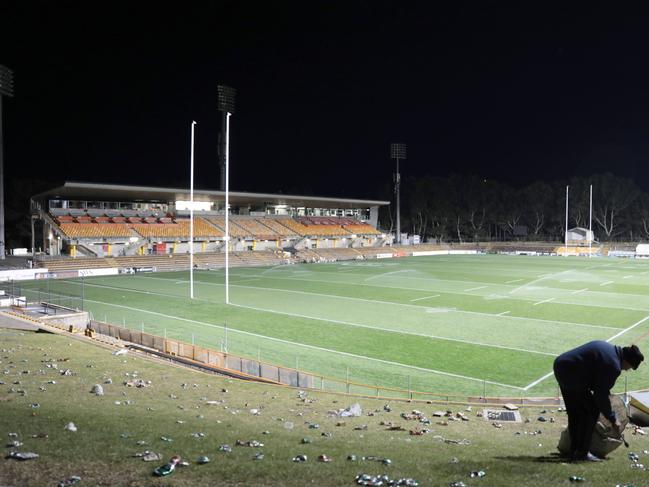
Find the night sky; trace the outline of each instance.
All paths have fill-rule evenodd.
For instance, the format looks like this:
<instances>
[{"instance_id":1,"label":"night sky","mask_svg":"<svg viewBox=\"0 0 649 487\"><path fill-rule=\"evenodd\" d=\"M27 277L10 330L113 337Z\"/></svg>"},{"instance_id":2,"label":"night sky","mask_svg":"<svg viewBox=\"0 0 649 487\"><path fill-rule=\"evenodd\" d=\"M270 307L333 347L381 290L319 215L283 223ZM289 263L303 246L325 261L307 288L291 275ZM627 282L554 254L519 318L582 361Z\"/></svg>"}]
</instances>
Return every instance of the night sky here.
<instances>
[{"instance_id":1,"label":"night sky","mask_svg":"<svg viewBox=\"0 0 649 487\"><path fill-rule=\"evenodd\" d=\"M237 108L232 120L231 190L383 199L389 196L393 163L388 156L390 142L408 143L408 160L402 164L402 176L475 174L521 186L538 179L552 180L607 171L634 179L646 191L649 183L649 15L611 2L505 2L263 1L126 2L0 1L0 63L15 70L15 98L3 100L6 178L31 178L183 187L189 180L189 141L191 120L196 120L196 186L218 190L216 85L222 82L238 89Z\"/></svg>"}]
</instances>

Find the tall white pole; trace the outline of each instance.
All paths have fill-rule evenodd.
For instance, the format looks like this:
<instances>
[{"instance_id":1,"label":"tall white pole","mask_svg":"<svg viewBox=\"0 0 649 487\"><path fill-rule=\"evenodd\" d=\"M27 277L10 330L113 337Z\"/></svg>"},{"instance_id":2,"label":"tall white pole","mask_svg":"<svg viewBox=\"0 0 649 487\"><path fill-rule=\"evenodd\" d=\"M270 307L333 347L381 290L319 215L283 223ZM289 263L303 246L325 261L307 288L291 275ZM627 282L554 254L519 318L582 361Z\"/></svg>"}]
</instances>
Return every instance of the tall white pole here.
<instances>
[{"instance_id":1,"label":"tall white pole","mask_svg":"<svg viewBox=\"0 0 649 487\"><path fill-rule=\"evenodd\" d=\"M229 130L231 113L227 111L226 122L226 132L225 136L226 140L225 153L225 241L226 245L225 262L225 303L229 305Z\"/></svg>"},{"instance_id":2,"label":"tall white pole","mask_svg":"<svg viewBox=\"0 0 649 487\"><path fill-rule=\"evenodd\" d=\"M190 239L189 243L190 249L190 299L194 299L194 288L193 271L194 265L193 261L194 253L194 211L193 213L194 205L194 138L196 121L192 121L191 128L191 140L190 173Z\"/></svg>"},{"instance_id":3,"label":"tall white pole","mask_svg":"<svg viewBox=\"0 0 649 487\"><path fill-rule=\"evenodd\" d=\"M592 211L593 187L591 183L590 188L590 201L589 222L589 236L588 234L589 242L589 258L592 257L592 241L593 237L592 230Z\"/></svg>"},{"instance_id":4,"label":"tall white pole","mask_svg":"<svg viewBox=\"0 0 649 487\"><path fill-rule=\"evenodd\" d=\"M565 210L565 224L564 245L565 249L564 256L568 256L568 213L569 191L569 187L567 184L566 189L566 196L565 201L566 199Z\"/></svg>"}]
</instances>

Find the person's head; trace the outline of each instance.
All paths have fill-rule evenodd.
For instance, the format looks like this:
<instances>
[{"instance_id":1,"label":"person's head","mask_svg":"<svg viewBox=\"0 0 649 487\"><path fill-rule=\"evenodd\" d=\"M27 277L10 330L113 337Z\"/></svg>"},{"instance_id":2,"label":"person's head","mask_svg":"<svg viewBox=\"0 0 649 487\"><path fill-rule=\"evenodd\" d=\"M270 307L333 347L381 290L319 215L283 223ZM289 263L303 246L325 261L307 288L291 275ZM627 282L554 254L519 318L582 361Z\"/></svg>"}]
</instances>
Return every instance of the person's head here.
<instances>
[{"instance_id":1,"label":"person's head","mask_svg":"<svg viewBox=\"0 0 649 487\"><path fill-rule=\"evenodd\" d=\"M632 346L622 348L622 369L625 370L632 368L636 370L640 364L644 359L644 356L636 345L630 345Z\"/></svg>"}]
</instances>

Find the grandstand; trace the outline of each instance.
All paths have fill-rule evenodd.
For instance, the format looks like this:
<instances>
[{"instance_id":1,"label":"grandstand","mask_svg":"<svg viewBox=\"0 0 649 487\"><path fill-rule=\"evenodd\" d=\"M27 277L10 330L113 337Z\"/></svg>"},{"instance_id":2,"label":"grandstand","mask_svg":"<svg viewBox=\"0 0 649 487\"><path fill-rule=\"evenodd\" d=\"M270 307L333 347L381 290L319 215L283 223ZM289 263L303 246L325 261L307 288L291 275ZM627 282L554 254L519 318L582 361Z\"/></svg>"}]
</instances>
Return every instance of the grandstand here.
<instances>
[{"instance_id":1,"label":"grandstand","mask_svg":"<svg viewBox=\"0 0 649 487\"><path fill-rule=\"evenodd\" d=\"M189 190L185 189L107 185L67 182L31 198L33 247L43 249L48 259L59 256L103 258L158 255L190 254ZM296 251L311 248L357 248L390 245L392 239L377 229L379 207L390 204L386 201L377 201L282 195L230 192L229 250L233 252L292 249ZM194 207L193 252L214 254L225 251L225 193L218 191L195 191Z\"/></svg>"}]
</instances>

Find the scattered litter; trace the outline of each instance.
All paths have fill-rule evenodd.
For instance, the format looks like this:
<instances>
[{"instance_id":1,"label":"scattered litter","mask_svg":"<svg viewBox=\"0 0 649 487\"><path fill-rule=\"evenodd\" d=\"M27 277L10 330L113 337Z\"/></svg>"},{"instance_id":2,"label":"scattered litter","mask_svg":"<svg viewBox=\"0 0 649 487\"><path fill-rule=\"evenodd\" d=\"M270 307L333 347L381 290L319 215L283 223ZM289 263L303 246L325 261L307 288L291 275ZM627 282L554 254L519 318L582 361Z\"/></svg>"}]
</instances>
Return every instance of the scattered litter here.
<instances>
[{"instance_id":1,"label":"scattered litter","mask_svg":"<svg viewBox=\"0 0 649 487\"><path fill-rule=\"evenodd\" d=\"M328 463L332 462L332 459L326 455L322 454L318 456L317 461L319 462Z\"/></svg>"},{"instance_id":2,"label":"scattered litter","mask_svg":"<svg viewBox=\"0 0 649 487\"><path fill-rule=\"evenodd\" d=\"M392 464L392 463L391 459L374 456L365 456L360 458L365 461L375 461L387 466Z\"/></svg>"},{"instance_id":3,"label":"scattered litter","mask_svg":"<svg viewBox=\"0 0 649 487\"><path fill-rule=\"evenodd\" d=\"M230 445L224 444L219 446L218 450L223 452L230 453L232 452L232 449Z\"/></svg>"},{"instance_id":4,"label":"scattered litter","mask_svg":"<svg viewBox=\"0 0 649 487\"><path fill-rule=\"evenodd\" d=\"M76 484L80 482L81 481L81 477L75 475L68 478L59 482L58 487L68 487Z\"/></svg>"},{"instance_id":5,"label":"scattered litter","mask_svg":"<svg viewBox=\"0 0 649 487\"><path fill-rule=\"evenodd\" d=\"M38 454L31 452L18 452L12 451L5 457L8 459L14 459L22 461L34 459L38 458L39 456Z\"/></svg>"},{"instance_id":6,"label":"scattered litter","mask_svg":"<svg viewBox=\"0 0 649 487\"><path fill-rule=\"evenodd\" d=\"M454 481L456 482L451 482L449 485L449 487L467 487L467 486L464 482L460 481Z\"/></svg>"},{"instance_id":7,"label":"scattered litter","mask_svg":"<svg viewBox=\"0 0 649 487\"><path fill-rule=\"evenodd\" d=\"M145 381L142 379L134 379L136 380L125 381L124 384L125 385L129 387L133 387L140 388L148 387L151 385L151 381Z\"/></svg>"},{"instance_id":8,"label":"scattered litter","mask_svg":"<svg viewBox=\"0 0 649 487\"><path fill-rule=\"evenodd\" d=\"M309 424L308 428L311 429L319 429L320 427L320 425L316 423L307 423Z\"/></svg>"},{"instance_id":9,"label":"scattered litter","mask_svg":"<svg viewBox=\"0 0 649 487\"><path fill-rule=\"evenodd\" d=\"M30 406L31 408L35 409L40 407L40 404L38 403L31 403Z\"/></svg>"},{"instance_id":10,"label":"scattered litter","mask_svg":"<svg viewBox=\"0 0 649 487\"><path fill-rule=\"evenodd\" d=\"M112 379L111 378L107 378L104 382L104 384L108 384L109 385L113 383Z\"/></svg>"},{"instance_id":11,"label":"scattered litter","mask_svg":"<svg viewBox=\"0 0 649 487\"><path fill-rule=\"evenodd\" d=\"M98 396L103 396L104 394L104 392L103 387L99 384L95 384L90 392Z\"/></svg>"},{"instance_id":12,"label":"scattered litter","mask_svg":"<svg viewBox=\"0 0 649 487\"><path fill-rule=\"evenodd\" d=\"M180 463L181 459L179 456L173 456L168 463L159 467L154 470L153 474L156 476L165 476L169 475L175 471L176 466Z\"/></svg>"},{"instance_id":13,"label":"scattered litter","mask_svg":"<svg viewBox=\"0 0 649 487\"><path fill-rule=\"evenodd\" d=\"M632 434L637 435L641 435L643 436L647 434L641 427L637 426L635 426Z\"/></svg>"},{"instance_id":14,"label":"scattered litter","mask_svg":"<svg viewBox=\"0 0 649 487\"><path fill-rule=\"evenodd\" d=\"M159 438L163 441L168 442L173 442L173 439L172 439L168 437L162 436Z\"/></svg>"},{"instance_id":15,"label":"scattered litter","mask_svg":"<svg viewBox=\"0 0 649 487\"><path fill-rule=\"evenodd\" d=\"M74 423L72 422L67 423L64 428L65 429L72 432L77 432L77 428L78 429Z\"/></svg>"},{"instance_id":16,"label":"scattered litter","mask_svg":"<svg viewBox=\"0 0 649 487\"><path fill-rule=\"evenodd\" d=\"M349 461L357 461L357 456L353 454L349 455L347 457L348 462Z\"/></svg>"},{"instance_id":17,"label":"scattered litter","mask_svg":"<svg viewBox=\"0 0 649 487\"><path fill-rule=\"evenodd\" d=\"M263 460L264 458L264 454L262 452L258 452L253 456L253 460Z\"/></svg>"},{"instance_id":18,"label":"scattered litter","mask_svg":"<svg viewBox=\"0 0 649 487\"><path fill-rule=\"evenodd\" d=\"M200 465L209 463L210 461L209 457L205 456L202 456L197 459L196 463Z\"/></svg>"},{"instance_id":19,"label":"scattered litter","mask_svg":"<svg viewBox=\"0 0 649 487\"><path fill-rule=\"evenodd\" d=\"M145 451L140 453L138 453L134 454L133 457L140 458L144 461L148 462L153 461L159 461L162 459L162 455L148 450Z\"/></svg>"},{"instance_id":20,"label":"scattered litter","mask_svg":"<svg viewBox=\"0 0 649 487\"><path fill-rule=\"evenodd\" d=\"M10 442L5 446L8 448L18 448L24 445L23 444L23 443L17 440L15 440Z\"/></svg>"},{"instance_id":21,"label":"scattered litter","mask_svg":"<svg viewBox=\"0 0 649 487\"><path fill-rule=\"evenodd\" d=\"M308 438L302 438L301 440L301 444L308 444L312 443L312 439Z\"/></svg>"},{"instance_id":22,"label":"scattered litter","mask_svg":"<svg viewBox=\"0 0 649 487\"><path fill-rule=\"evenodd\" d=\"M347 408L339 410L337 414L338 416L343 417L358 417L362 415L362 409L359 403L355 403Z\"/></svg>"},{"instance_id":23,"label":"scattered litter","mask_svg":"<svg viewBox=\"0 0 649 487\"><path fill-rule=\"evenodd\" d=\"M196 438L201 438L205 437L205 434L201 432L194 432L196 433L192 433L191 437L192 436Z\"/></svg>"},{"instance_id":24,"label":"scattered litter","mask_svg":"<svg viewBox=\"0 0 649 487\"><path fill-rule=\"evenodd\" d=\"M471 444L470 440L466 439L454 439L446 438L440 435L435 435L433 438L448 444L454 444L466 446Z\"/></svg>"},{"instance_id":25,"label":"scattered litter","mask_svg":"<svg viewBox=\"0 0 649 487\"><path fill-rule=\"evenodd\" d=\"M301 454L294 457L293 457L292 461L298 463L306 462L307 460L307 456L303 454Z\"/></svg>"},{"instance_id":26,"label":"scattered litter","mask_svg":"<svg viewBox=\"0 0 649 487\"><path fill-rule=\"evenodd\" d=\"M236 446L243 446L255 448L258 447L262 447L265 445L264 444L256 440L244 441L240 440L236 440L235 445Z\"/></svg>"},{"instance_id":27,"label":"scattered litter","mask_svg":"<svg viewBox=\"0 0 649 487\"><path fill-rule=\"evenodd\" d=\"M420 484L415 479L409 478L391 479L386 475L381 475L375 476L367 474L360 474L355 477L355 481L357 485L374 487L379 486L397 486L416 487Z\"/></svg>"},{"instance_id":28,"label":"scattered litter","mask_svg":"<svg viewBox=\"0 0 649 487\"><path fill-rule=\"evenodd\" d=\"M250 414L255 415L260 415L260 411L257 409L250 409Z\"/></svg>"},{"instance_id":29,"label":"scattered litter","mask_svg":"<svg viewBox=\"0 0 649 487\"><path fill-rule=\"evenodd\" d=\"M362 425L354 427L354 430L359 431L364 431L368 429L368 425L367 424L363 424L365 425Z\"/></svg>"},{"instance_id":30,"label":"scattered litter","mask_svg":"<svg viewBox=\"0 0 649 487\"><path fill-rule=\"evenodd\" d=\"M123 349L116 350L112 352L112 355L118 356L122 355L126 355L128 353L128 349L127 348L123 348Z\"/></svg>"},{"instance_id":31,"label":"scattered litter","mask_svg":"<svg viewBox=\"0 0 649 487\"><path fill-rule=\"evenodd\" d=\"M477 470L479 471L471 471L469 475L470 475L471 478L481 478L486 476L486 472L482 470Z\"/></svg>"},{"instance_id":32,"label":"scattered litter","mask_svg":"<svg viewBox=\"0 0 649 487\"><path fill-rule=\"evenodd\" d=\"M73 375L71 370L69 369L65 369L60 371L60 375L65 376L69 376Z\"/></svg>"},{"instance_id":33,"label":"scattered litter","mask_svg":"<svg viewBox=\"0 0 649 487\"><path fill-rule=\"evenodd\" d=\"M544 416L540 416L536 419L541 422L546 422L547 420Z\"/></svg>"},{"instance_id":34,"label":"scattered litter","mask_svg":"<svg viewBox=\"0 0 649 487\"><path fill-rule=\"evenodd\" d=\"M31 435L31 438L39 438L46 439L48 438L48 434L46 433L37 433L39 434L35 434Z\"/></svg>"},{"instance_id":35,"label":"scattered litter","mask_svg":"<svg viewBox=\"0 0 649 487\"><path fill-rule=\"evenodd\" d=\"M569 477L569 481L574 482L582 482L586 480L584 477L583 477L575 475Z\"/></svg>"}]
</instances>

